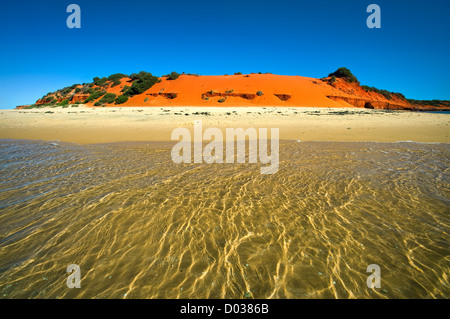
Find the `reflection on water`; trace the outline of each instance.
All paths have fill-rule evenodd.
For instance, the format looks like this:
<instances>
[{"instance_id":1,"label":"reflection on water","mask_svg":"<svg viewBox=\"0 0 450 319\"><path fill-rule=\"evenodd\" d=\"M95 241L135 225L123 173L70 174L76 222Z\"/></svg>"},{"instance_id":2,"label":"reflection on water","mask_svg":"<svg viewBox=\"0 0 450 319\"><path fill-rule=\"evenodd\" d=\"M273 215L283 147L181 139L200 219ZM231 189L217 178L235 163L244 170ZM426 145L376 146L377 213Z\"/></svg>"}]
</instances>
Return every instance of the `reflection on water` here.
<instances>
[{"instance_id":1,"label":"reflection on water","mask_svg":"<svg viewBox=\"0 0 450 319\"><path fill-rule=\"evenodd\" d=\"M174 164L171 160L169 143L123 143L85 146L39 142L3 140L0 144L0 298L241 298L250 296L256 298L449 298L449 234L450 180L449 162L450 144L386 143L308 143L282 142L280 146L280 170L274 175L261 175L259 164ZM66 267L77 263L81 268L81 289L68 289ZM381 289L368 289L366 267L377 263L381 268Z\"/></svg>"}]
</instances>

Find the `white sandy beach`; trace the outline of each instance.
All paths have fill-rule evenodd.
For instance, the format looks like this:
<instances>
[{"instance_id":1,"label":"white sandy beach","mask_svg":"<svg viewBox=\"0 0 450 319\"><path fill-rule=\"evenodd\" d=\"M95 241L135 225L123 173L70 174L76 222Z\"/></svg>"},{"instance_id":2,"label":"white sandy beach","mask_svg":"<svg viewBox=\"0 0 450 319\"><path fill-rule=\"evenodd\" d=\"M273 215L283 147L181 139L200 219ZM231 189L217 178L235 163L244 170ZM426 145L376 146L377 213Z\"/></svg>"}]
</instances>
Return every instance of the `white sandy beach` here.
<instances>
[{"instance_id":1,"label":"white sandy beach","mask_svg":"<svg viewBox=\"0 0 450 319\"><path fill-rule=\"evenodd\" d=\"M352 108L333 108L283 107L250 107L232 108L210 107L117 107L93 108L80 106L64 108L46 108L23 110L0 110L0 139L11 139L55 140L85 144L126 141L170 141L172 131L178 127L193 128L194 120L202 119L203 127L217 127L223 129L227 127L260 128L280 128L280 139L308 141L369 141L388 142L405 141L450 143L450 117L446 114L403 111L389 111Z\"/></svg>"}]
</instances>

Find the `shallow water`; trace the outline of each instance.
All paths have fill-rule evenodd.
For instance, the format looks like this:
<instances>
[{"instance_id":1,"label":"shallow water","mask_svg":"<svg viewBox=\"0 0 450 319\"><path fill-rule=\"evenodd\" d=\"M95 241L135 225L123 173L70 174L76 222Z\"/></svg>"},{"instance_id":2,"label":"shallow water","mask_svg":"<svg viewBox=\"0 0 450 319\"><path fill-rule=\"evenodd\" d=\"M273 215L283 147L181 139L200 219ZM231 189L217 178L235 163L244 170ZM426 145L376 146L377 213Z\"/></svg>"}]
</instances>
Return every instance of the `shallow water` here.
<instances>
[{"instance_id":1,"label":"shallow water","mask_svg":"<svg viewBox=\"0 0 450 319\"><path fill-rule=\"evenodd\" d=\"M261 175L259 164L174 164L170 158L170 143L123 143L96 145L81 145L32 141L0 140L0 298L243 298L244 294L256 298L449 298L449 280L450 144L282 142L280 146L280 169L275 175ZM81 269L81 289L68 289L66 267L77 263ZM375 263L381 267L381 288L368 289L366 267Z\"/></svg>"}]
</instances>

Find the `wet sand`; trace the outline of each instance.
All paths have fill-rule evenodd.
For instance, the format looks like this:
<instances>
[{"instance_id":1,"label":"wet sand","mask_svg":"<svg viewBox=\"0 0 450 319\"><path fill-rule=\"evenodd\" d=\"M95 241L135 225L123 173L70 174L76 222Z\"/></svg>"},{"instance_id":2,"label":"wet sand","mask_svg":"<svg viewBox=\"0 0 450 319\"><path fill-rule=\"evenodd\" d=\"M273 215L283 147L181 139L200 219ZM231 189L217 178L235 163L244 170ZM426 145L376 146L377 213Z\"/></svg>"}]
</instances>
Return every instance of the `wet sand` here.
<instances>
[{"instance_id":1,"label":"wet sand","mask_svg":"<svg viewBox=\"0 0 450 319\"><path fill-rule=\"evenodd\" d=\"M0 298L234 298L449 298L449 248L448 243L449 223L450 173L449 114L382 111L348 108L188 108L98 108L70 107L41 109L0 110ZM171 157L171 132L178 127L193 128L194 120L203 120L203 127L280 128L280 169L273 175L261 175L261 164L175 164ZM80 265L82 275L82 289L68 289L66 268L72 264ZM367 288L367 267L373 263L381 267L381 289ZM384 142L410 141L438 143L375 143L371 141Z\"/></svg>"},{"instance_id":2,"label":"wet sand","mask_svg":"<svg viewBox=\"0 0 450 319\"><path fill-rule=\"evenodd\" d=\"M260 127L280 129L280 139L308 141L360 141L387 142L406 141L450 143L450 118L447 114L414 112L406 111L389 111L352 108L264 107L242 107L232 108L210 107L116 107L94 108L80 106L64 108L47 108L24 110L0 110L0 139L11 139L52 140L84 144L130 141L170 141L171 133L177 127L193 128L194 120L203 120L203 127L217 127L223 129L227 127L239 128Z\"/></svg>"},{"instance_id":3,"label":"wet sand","mask_svg":"<svg viewBox=\"0 0 450 319\"><path fill-rule=\"evenodd\" d=\"M0 299L31 298L112 298L250 299L283 298L449 298L449 266L450 148L450 144L345 142L307 142L283 141L280 145L280 170L274 175L261 175L259 164L174 164L170 156L171 142L139 142L78 145L71 143L1 140L0 148ZM66 267L75 263L81 267L81 289L68 289ZM367 267L373 263L381 267L381 288L367 288Z\"/></svg>"}]
</instances>

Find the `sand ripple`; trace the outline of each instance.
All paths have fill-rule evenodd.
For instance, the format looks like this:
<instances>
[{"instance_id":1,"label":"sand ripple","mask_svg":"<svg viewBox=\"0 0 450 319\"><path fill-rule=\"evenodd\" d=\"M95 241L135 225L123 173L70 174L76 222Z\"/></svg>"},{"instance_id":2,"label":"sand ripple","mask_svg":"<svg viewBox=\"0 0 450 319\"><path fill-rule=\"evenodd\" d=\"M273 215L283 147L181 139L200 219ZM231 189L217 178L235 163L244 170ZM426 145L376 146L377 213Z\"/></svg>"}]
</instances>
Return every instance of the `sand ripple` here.
<instances>
[{"instance_id":1,"label":"sand ripple","mask_svg":"<svg viewBox=\"0 0 450 319\"><path fill-rule=\"evenodd\" d=\"M172 164L170 157L170 143L124 143L82 146L70 144L51 145L45 142L1 141L0 146L0 298L243 298L248 291L254 298L449 298L449 259L450 149L448 144L386 143L305 143L283 142L280 146L280 170L274 175L261 175L257 164L222 165ZM66 267L74 263L81 266L82 289L68 289L66 285ZM368 264L380 264L383 291L366 288Z\"/></svg>"}]
</instances>

